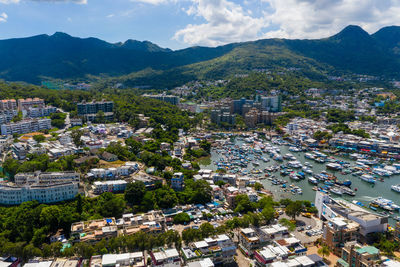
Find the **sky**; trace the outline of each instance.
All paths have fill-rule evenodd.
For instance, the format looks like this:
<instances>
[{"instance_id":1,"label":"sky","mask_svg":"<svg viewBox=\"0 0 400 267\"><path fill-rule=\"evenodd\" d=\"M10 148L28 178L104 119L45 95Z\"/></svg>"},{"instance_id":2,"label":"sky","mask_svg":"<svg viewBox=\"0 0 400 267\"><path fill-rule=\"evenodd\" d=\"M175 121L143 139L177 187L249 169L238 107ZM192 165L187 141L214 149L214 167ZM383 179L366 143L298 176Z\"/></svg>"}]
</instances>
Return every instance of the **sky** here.
<instances>
[{"instance_id":1,"label":"sky","mask_svg":"<svg viewBox=\"0 0 400 267\"><path fill-rule=\"evenodd\" d=\"M268 38L295 38L308 39L328 37L338 32L348 25L359 25L371 34L385 26L400 25L400 0L237 0L0 0L0 39L24 37L42 34L52 34L57 31L80 37L96 37L112 43L122 42L128 39L147 40L164 47L178 49L196 45L207 46L216 46L234 42L240 42Z\"/></svg>"}]
</instances>

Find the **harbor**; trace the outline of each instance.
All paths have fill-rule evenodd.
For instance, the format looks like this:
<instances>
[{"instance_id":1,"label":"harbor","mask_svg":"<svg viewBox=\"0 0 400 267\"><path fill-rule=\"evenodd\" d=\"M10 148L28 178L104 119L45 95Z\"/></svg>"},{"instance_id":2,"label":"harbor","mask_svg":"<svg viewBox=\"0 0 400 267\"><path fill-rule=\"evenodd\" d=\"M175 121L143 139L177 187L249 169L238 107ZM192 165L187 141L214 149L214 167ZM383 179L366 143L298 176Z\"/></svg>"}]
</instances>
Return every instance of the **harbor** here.
<instances>
[{"instance_id":1,"label":"harbor","mask_svg":"<svg viewBox=\"0 0 400 267\"><path fill-rule=\"evenodd\" d=\"M201 169L222 170L230 174L235 174L239 177L248 177L251 183L259 182L274 195L277 200L285 198L314 201L316 191L321 191L329 194L333 197L342 198L369 210L380 214L389 216L391 224L400 219L399 209L400 197L400 168L398 164L366 157L360 154L345 155L341 154L330 154L325 152L296 147L281 139L273 139L269 141L252 136L248 137L239 136L231 139L220 140L218 145L212 149L210 160L201 162Z\"/></svg>"}]
</instances>

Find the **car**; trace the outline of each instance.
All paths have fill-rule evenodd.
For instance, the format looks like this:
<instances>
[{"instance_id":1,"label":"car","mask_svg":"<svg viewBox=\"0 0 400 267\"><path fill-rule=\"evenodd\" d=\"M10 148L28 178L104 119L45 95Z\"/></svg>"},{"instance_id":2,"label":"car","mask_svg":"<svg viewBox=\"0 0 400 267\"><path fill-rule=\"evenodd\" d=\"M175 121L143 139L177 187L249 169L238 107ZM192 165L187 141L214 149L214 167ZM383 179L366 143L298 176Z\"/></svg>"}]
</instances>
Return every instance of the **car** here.
<instances>
[{"instance_id":1,"label":"car","mask_svg":"<svg viewBox=\"0 0 400 267\"><path fill-rule=\"evenodd\" d=\"M312 227L313 226L309 225L305 228L308 230L312 229Z\"/></svg>"},{"instance_id":2,"label":"car","mask_svg":"<svg viewBox=\"0 0 400 267\"><path fill-rule=\"evenodd\" d=\"M311 231L307 231L306 234L306 235L312 237L310 236L314 236L313 235Z\"/></svg>"},{"instance_id":3,"label":"car","mask_svg":"<svg viewBox=\"0 0 400 267\"><path fill-rule=\"evenodd\" d=\"M301 227L297 230L300 232L304 231L306 229L303 227Z\"/></svg>"}]
</instances>

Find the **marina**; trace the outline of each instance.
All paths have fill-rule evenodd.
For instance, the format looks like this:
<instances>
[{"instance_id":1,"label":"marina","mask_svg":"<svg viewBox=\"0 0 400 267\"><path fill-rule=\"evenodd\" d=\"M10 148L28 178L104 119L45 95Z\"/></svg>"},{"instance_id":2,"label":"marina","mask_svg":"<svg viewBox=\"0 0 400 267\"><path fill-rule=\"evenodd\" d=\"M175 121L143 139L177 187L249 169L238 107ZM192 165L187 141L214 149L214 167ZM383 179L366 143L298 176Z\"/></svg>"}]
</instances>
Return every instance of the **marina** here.
<instances>
[{"instance_id":1,"label":"marina","mask_svg":"<svg viewBox=\"0 0 400 267\"><path fill-rule=\"evenodd\" d=\"M259 182L263 184L264 188L272 192L275 199L289 198L293 199L314 201L316 191L322 191L336 197L345 199L358 205L384 215L388 215L392 224L399 216L397 205L400 204L398 193L400 189L399 181L400 175L400 165L382 162L356 154L348 155L334 155L317 151L313 151L295 147L280 139L268 141L252 137L238 137L234 139L229 139L222 145L212 149L210 161L201 163L201 168L214 170L223 169L228 173L235 174L239 177L247 177L253 182Z\"/></svg>"}]
</instances>

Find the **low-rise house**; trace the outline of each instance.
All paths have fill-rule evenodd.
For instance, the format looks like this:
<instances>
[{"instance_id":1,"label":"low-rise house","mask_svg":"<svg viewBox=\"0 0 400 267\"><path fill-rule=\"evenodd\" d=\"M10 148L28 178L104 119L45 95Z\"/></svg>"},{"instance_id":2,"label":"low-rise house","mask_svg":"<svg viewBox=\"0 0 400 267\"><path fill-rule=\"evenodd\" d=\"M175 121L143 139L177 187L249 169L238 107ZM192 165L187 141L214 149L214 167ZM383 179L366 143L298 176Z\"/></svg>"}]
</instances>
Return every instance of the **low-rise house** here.
<instances>
[{"instance_id":1,"label":"low-rise house","mask_svg":"<svg viewBox=\"0 0 400 267\"><path fill-rule=\"evenodd\" d=\"M134 253L113 254L103 254L101 263L102 267L117 267L119 266L124 267L122 266L131 267L142 267L146 266L145 264L144 253L142 252L132 252Z\"/></svg>"},{"instance_id":2,"label":"low-rise house","mask_svg":"<svg viewBox=\"0 0 400 267\"><path fill-rule=\"evenodd\" d=\"M174 190L178 190L179 191L183 189L184 183L184 177L183 173L179 172L180 173L174 173L172 178L171 181L171 186Z\"/></svg>"},{"instance_id":3,"label":"low-rise house","mask_svg":"<svg viewBox=\"0 0 400 267\"><path fill-rule=\"evenodd\" d=\"M170 248L172 249L168 249L159 251L154 251L150 252L150 256L152 260L152 265L153 267L157 266L162 267L180 267L181 265L181 260L180 256L178 252L175 248Z\"/></svg>"},{"instance_id":4,"label":"low-rise house","mask_svg":"<svg viewBox=\"0 0 400 267\"><path fill-rule=\"evenodd\" d=\"M123 180L116 180L114 181L95 181L94 184L94 193L97 194L101 194L105 192L109 192L116 193L124 192L127 186L127 182Z\"/></svg>"},{"instance_id":5,"label":"low-rise house","mask_svg":"<svg viewBox=\"0 0 400 267\"><path fill-rule=\"evenodd\" d=\"M236 247L233 242L227 235L223 234L212 238L205 238L203 241L195 242L190 245L190 249L194 252L201 258L210 258L215 265L220 265L229 264L234 261L234 256L236 253ZM192 259L185 259L186 261L190 261Z\"/></svg>"},{"instance_id":6,"label":"low-rise house","mask_svg":"<svg viewBox=\"0 0 400 267\"><path fill-rule=\"evenodd\" d=\"M253 255L254 250L259 248L260 246L260 240L258 236L257 235L256 231L251 228L244 228L240 229L239 240L239 246L246 255L249 256Z\"/></svg>"},{"instance_id":7,"label":"low-rise house","mask_svg":"<svg viewBox=\"0 0 400 267\"><path fill-rule=\"evenodd\" d=\"M73 223L71 226L71 237L73 238L73 242L84 242L95 243L103 239L107 239L118 236L118 228L115 221L115 218L104 218L104 219Z\"/></svg>"},{"instance_id":8,"label":"low-rise house","mask_svg":"<svg viewBox=\"0 0 400 267\"><path fill-rule=\"evenodd\" d=\"M268 226L264 226L259 228L257 228L258 234L260 238L260 242L263 244L267 244L275 240L276 239L281 239L288 238L290 235L288 228L279 224L275 224L275 225Z\"/></svg>"},{"instance_id":9,"label":"low-rise house","mask_svg":"<svg viewBox=\"0 0 400 267\"><path fill-rule=\"evenodd\" d=\"M103 152L100 156L100 158L108 162L113 162L118 160L118 156L115 155L111 153L104 151L106 152Z\"/></svg>"},{"instance_id":10,"label":"low-rise house","mask_svg":"<svg viewBox=\"0 0 400 267\"><path fill-rule=\"evenodd\" d=\"M289 251L289 256L294 256L294 255L298 256L305 255L307 251L307 248L302 245L300 240L294 237L288 237L290 238L286 238L274 241L274 244L277 245L286 247Z\"/></svg>"}]
</instances>

